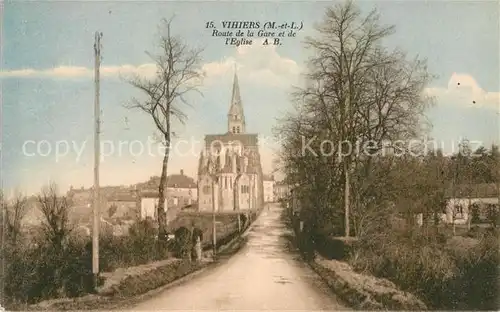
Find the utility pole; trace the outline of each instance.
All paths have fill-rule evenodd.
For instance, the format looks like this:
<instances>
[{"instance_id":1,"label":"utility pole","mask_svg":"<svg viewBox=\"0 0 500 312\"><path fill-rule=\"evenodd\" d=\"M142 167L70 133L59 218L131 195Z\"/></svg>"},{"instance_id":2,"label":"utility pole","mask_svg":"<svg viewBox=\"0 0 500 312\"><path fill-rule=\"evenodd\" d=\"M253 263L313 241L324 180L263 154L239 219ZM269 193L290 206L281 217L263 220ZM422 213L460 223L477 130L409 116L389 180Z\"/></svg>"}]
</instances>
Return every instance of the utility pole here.
<instances>
[{"instance_id":1,"label":"utility pole","mask_svg":"<svg viewBox=\"0 0 500 312\"><path fill-rule=\"evenodd\" d=\"M92 268L95 280L95 286L97 286L97 282L99 271L99 239L100 217L100 198L99 175L100 153L100 142L99 138L100 132L100 105L99 101L100 95L100 73L99 73L101 57L101 43L102 33L96 31L95 36L94 50L95 54L95 92L94 115L95 119L94 148L95 153L94 157L94 175L93 218L92 247Z\"/></svg>"},{"instance_id":2,"label":"utility pole","mask_svg":"<svg viewBox=\"0 0 500 312\"><path fill-rule=\"evenodd\" d=\"M211 182L212 188L211 186L212 200L212 232L213 252L213 257L215 260L217 247L216 244L216 211L215 190L215 186L219 181L217 164L209 160L209 166L208 168L211 174L212 181Z\"/></svg>"},{"instance_id":3,"label":"utility pole","mask_svg":"<svg viewBox=\"0 0 500 312\"><path fill-rule=\"evenodd\" d=\"M216 213L215 192L215 187L218 177L217 179L216 173L213 173L212 180L212 213L212 226L213 246L213 255L214 259L216 255Z\"/></svg>"}]
</instances>

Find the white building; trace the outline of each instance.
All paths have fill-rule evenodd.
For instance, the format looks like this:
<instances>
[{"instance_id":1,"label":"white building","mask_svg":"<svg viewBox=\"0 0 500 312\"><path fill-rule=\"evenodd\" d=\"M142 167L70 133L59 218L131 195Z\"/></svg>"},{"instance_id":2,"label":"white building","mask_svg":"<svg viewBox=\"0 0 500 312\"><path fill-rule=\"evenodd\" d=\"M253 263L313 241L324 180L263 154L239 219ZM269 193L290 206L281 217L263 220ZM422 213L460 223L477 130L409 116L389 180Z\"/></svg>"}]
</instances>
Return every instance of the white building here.
<instances>
[{"instance_id":1,"label":"white building","mask_svg":"<svg viewBox=\"0 0 500 312\"><path fill-rule=\"evenodd\" d=\"M198 188L194 179L184 174L184 172L181 168L180 174L172 174L167 176L165 192L166 200L166 205L169 207L182 207L196 203L198 196ZM137 186L141 191L142 193L147 194L148 198L158 197L158 190L160 182L160 176L152 176L150 180Z\"/></svg>"},{"instance_id":2,"label":"white building","mask_svg":"<svg viewBox=\"0 0 500 312\"><path fill-rule=\"evenodd\" d=\"M446 210L441 219L446 223L451 224L467 224L470 216L471 206L478 206L480 210L484 210L483 207L490 205L499 205L499 190L498 185L493 183L489 184L484 184L459 185L449 190L446 195L447 199L447 203Z\"/></svg>"},{"instance_id":3,"label":"white building","mask_svg":"<svg viewBox=\"0 0 500 312\"><path fill-rule=\"evenodd\" d=\"M140 215L141 219L151 218L154 220L156 220L157 211L156 211L159 201L159 199L157 193L142 193L140 199ZM165 199L164 211L167 212L168 208L168 206L167 199Z\"/></svg>"},{"instance_id":4,"label":"white building","mask_svg":"<svg viewBox=\"0 0 500 312\"><path fill-rule=\"evenodd\" d=\"M274 192L274 186L275 182L274 180L274 176L270 176L264 175L263 181L264 197L264 202L268 203L275 202L274 197L275 199Z\"/></svg>"}]
</instances>

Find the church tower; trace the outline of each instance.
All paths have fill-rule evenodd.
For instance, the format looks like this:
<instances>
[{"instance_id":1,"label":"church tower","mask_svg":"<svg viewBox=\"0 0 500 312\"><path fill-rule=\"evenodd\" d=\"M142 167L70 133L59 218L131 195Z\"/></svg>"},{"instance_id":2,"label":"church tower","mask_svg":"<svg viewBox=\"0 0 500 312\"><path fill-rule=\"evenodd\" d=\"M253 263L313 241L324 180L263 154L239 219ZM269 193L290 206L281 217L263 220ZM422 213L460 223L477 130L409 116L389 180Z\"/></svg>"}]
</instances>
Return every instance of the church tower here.
<instances>
[{"instance_id":1,"label":"church tower","mask_svg":"<svg viewBox=\"0 0 500 312\"><path fill-rule=\"evenodd\" d=\"M237 74L235 69L234 79L233 84L231 102L229 111L228 116L228 133L245 133L245 119L242 105Z\"/></svg>"}]
</instances>

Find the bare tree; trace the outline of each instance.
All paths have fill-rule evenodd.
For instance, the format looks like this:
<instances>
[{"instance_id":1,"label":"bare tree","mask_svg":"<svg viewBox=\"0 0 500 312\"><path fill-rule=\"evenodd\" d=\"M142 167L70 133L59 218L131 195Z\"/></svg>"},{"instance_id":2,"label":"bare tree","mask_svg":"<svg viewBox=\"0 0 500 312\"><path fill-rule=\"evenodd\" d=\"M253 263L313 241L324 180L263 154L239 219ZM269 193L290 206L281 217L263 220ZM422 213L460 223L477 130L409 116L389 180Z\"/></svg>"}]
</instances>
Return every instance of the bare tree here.
<instances>
[{"instance_id":1,"label":"bare tree","mask_svg":"<svg viewBox=\"0 0 500 312\"><path fill-rule=\"evenodd\" d=\"M28 206L28 201L26 196L19 192L16 192L15 198L10 201L6 201L2 192L1 198L3 214L6 237L13 243L17 243L17 241L21 232L22 224L22 220L26 214Z\"/></svg>"},{"instance_id":2,"label":"bare tree","mask_svg":"<svg viewBox=\"0 0 500 312\"><path fill-rule=\"evenodd\" d=\"M366 176L353 177L359 166L364 167L364 174L371 174L377 153L384 150L384 142L414 138L422 132L423 111L432 102L423 92L426 85L432 77L427 73L425 62L416 59L411 61L407 60L405 54L399 51L387 51L382 45L382 40L393 32L393 26L384 26L379 23L379 16L375 10L363 17L360 10L350 0L327 9L325 18L317 27L317 36L306 39L306 47L314 52L309 62L309 68L306 78L309 84L293 93L297 106L297 115L285 121L281 131L299 138L285 143L284 150L300 151L301 137L318 139L310 147L319 154L299 157L292 152L287 155L286 160L300 182L298 171L303 173L301 178L310 177L306 185L312 179L324 186L321 191L325 196L316 195L312 198L328 198L330 207L344 206L344 236L350 236L350 216L352 208L360 210L366 209L367 202L359 199L365 197L363 194L355 195L351 190L352 186L369 190L372 186L359 186L366 181ZM344 143L334 148L334 153L324 153L325 141ZM372 145L359 153L353 150L354 145L365 147L368 143ZM341 204L337 195L342 190ZM343 187L338 189L340 183Z\"/></svg>"},{"instance_id":3,"label":"bare tree","mask_svg":"<svg viewBox=\"0 0 500 312\"><path fill-rule=\"evenodd\" d=\"M183 124L187 118L182 108L182 104L189 104L186 96L193 91L201 94L199 88L204 75L200 67L202 49L190 49L180 38L173 35L171 31L172 19L162 21L161 33L159 39L160 52L156 54L147 52L148 56L156 63L156 75L152 78L145 78L137 75L127 81L134 87L141 91L146 96L144 100L133 99L131 104L126 107L139 109L150 115L157 129L160 133L162 142L165 146L165 151L163 159L159 187L159 203L157 207L157 218L160 238L164 236L166 232L167 217L165 210L165 190L171 140L174 133L172 127L173 121L172 117Z\"/></svg>"},{"instance_id":4,"label":"bare tree","mask_svg":"<svg viewBox=\"0 0 500 312\"><path fill-rule=\"evenodd\" d=\"M38 200L39 208L43 215L43 230L46 239L55 250L61 250L73 229L69 221L69 214L70 204L65 196L59 196L56 184L52 183L47 186L43 187L37 198Z\"/></svg>"}]
</instances>

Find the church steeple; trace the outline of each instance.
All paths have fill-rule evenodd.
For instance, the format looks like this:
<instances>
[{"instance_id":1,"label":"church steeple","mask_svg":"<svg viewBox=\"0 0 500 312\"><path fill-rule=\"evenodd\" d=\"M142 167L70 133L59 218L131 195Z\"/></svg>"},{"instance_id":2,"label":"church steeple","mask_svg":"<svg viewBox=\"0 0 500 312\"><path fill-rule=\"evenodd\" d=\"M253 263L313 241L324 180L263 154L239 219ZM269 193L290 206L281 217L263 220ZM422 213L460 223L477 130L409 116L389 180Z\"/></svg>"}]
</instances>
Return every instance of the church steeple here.
<instances>
[{"instance_id":1,"label":"church steeple","mask_svg":"<svg viewBox=\"0 0 500 312\"><path fill-rule=\"evenodd\" d=\"M239 87L238 78L236 70L236 65L235 70L233 84L231 102L229 111L228 116L228 132L233 133L245 133L245 120L242 103L241 104L241 99Z\"/></svg>"}]
</instances>

